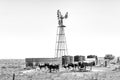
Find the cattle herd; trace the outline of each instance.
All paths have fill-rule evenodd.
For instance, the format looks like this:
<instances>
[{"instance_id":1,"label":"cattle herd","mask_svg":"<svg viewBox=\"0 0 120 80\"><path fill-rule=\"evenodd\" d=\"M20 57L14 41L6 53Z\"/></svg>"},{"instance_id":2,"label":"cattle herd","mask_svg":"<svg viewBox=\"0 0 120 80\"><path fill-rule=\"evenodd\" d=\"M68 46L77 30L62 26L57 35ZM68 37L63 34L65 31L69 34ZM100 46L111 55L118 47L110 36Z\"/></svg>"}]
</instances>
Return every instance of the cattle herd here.
<instances>
[{"instance_id":1,"label":"cattle herd","mask_svg":"<svg viewBox=\"0 0 120 80\"><path fill-rule=\"evenodd\" d=\"M76 70L76 69L80 71L86 70L86 66L87 68L89 66L91 71L93 65L94 66L95 66L95 62L86 62L82 61L82 62L73 63L69 63L64 65L62 65L62 68L69 70L72 69L72 70ZM38 65L39 69L44 69L42 68L47 69L48 69L50 73L54 71L59 71L60 67L60 65L59 64L55 64L45 63L44 64L40 64Z\"/></svg>"},{"instance_id":2,"label":"cattle herd","mask_svg":"<svg viewBox=\"0 0 120 80\"><path fill-rule=\"evenodd\" d=\"M43 63L45 64L40 64L37 66L41 69L44 68L45 69L49 69L50 74L52 71L59 71L59 64L55 64Z\"/></svg>"},{"instance_id":3,"label":"cattle herd","mask_svg":"<svg viewBox=\"0 0 120 80\"><path fill-rule=\"evenodd\" d=\"M76 69L76 68L80 70L85 69L86 71L86 67L89 66L90 66L92 70L92 66L95 66L95 62L86 62L82 61L84 62L71 63L67 64L68 65L63 65L64 68L70 69L71 68Z\"/></svg>"}]
</instances>

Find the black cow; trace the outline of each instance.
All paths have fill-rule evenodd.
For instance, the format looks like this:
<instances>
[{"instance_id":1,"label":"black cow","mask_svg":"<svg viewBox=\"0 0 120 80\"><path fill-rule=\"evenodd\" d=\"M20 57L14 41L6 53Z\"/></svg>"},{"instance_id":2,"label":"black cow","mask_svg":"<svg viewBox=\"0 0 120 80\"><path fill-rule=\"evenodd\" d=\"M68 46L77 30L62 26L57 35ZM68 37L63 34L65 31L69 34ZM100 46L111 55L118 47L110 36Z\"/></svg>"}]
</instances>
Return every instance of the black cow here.
<instances>
[{"instance_id":1,"label":"black cow","mask_svg":"<svg viewBox=\"0 0 120 80\"><path fill-rule=\"evenodd\" d=\"M50 73L53 71L59 71L59 65L57 64L53 64L45 63L41 65L40 64L38 65L40 69L45 68L45 69L49 69Z\"/></svg>"},{"instance_id":2,"label":"black cow","mask_svg":"<svg viewBox=\"0 0 120 80\"><path fill-rule=\"evenodd\" d=\"M38 65L40 69L45 68L45 69L48 68L49 64L50 63L43 63L45 64L40 64Z\"/></svg>"},{"instance_id":3,"label":"black cow","mask_svg":"<svg viewBox=\"0 0 120 80\"><path fill-rule=\"evenodd\" d=\"M92 70L92 66L96 65L95 64L95 62L89 62L83 61L85 62L80 62L78 63L79 67L79 69L84 68L86 71L86 67L89 66L90 66L90 70Z\"/></svg>"},{"instance_id":4,"label":"black cow","mask_svg":"<svg viewBox=\"0 0 120 80\"><path fill-rule=\"evenodd\" d=\"M52 71L59 71L59 64L50 64L49 66L48 64L48 68L51 74Z\"/></svg>"},{"instance_id":5,"label":"black cow","mask_svg":"<svg viewBox=\"0 0 120 80\"><path fill-rule=\"evenodd\" d=\"M43 65L40 64L38 65L40 69L45 68L45 65L41 64Z\"/></svg>"},{"instance_id":6,"label":"black cow","mask_svg":"<svg viewBox=\"0 0 120 80\"><path fill-rule=\"evenodd\" d=\"M73 68L74 69L78 68L78 64L74 63L70 63L66 65L64 65L62 66L66 69L70 69Z\"/></svg>"}]
</instances>

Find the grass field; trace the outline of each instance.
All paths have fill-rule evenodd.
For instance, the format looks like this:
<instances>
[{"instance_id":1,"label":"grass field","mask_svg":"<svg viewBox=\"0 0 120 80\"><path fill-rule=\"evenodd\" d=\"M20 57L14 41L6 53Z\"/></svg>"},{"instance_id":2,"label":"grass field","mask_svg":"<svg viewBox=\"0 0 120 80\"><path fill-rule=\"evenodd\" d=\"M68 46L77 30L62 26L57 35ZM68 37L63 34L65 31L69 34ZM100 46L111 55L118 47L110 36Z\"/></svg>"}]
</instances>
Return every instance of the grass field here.
<instances>
[{"instance_id":1,"label":"grass field","mask_svg":"<svg viewBox=\"0 0 120 80\"><path fill-rule=\"evenodd\" d=\"M13 73L15 73L15 80L120 80L120 70L114 71L112 71L113 67L112 68L98 67L93 67L93 70L90 72L86 72L70 71L60 68L62 69L58 72L56 72L50 73L44 70L41 70L37 69L39 70L34 69L30 70L24 70L25 65L25 61L23 60L0 60L0 68L1 66L0 72L1 70L0 75L0 80L13 80L12 77L13 77Z\"/></svg>"}]
</instances>

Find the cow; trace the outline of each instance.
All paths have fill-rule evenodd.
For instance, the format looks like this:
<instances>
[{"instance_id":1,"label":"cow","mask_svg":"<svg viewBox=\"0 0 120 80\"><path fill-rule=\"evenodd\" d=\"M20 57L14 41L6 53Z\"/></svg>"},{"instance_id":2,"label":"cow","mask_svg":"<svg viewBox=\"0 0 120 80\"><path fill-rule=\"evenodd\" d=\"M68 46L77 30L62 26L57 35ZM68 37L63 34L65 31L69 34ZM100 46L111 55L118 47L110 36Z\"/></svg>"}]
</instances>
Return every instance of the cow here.
<instances>
[{"instance_id":1,"label":"cow","mask_svg":"<svg viewBox=\"0 0 120 80\"><path fill-rule=\"evenodd\" d=\"M90 68L90 72L92 70L92 66L96 65L95 64L95 62L91 61L93 62L88 61L84 61L82 62L78 62L79 68L79 69L84 68L86 71L86 67L89 66Z\"/></svg>"},{"instance_id":2,"label":"cow","mask_svg":"<svg viewBox=\"0 0 120 80\"><path fill-rule=\"evenodd\" d=\"M41 65L40 64L38 65L40 69L44 68L45 69L49 69L50 74L52 71L59 71L59 64L55 64L45 63Z\"/></svg>"},{"instance_id":3,"label":"cow","mask_svg":"<svg viewBox=\"0 0 120 80\"><path fill-rule=\"evenodd\" d=\"M59 64L49 64L48 67L50 73L53 71L59 71Z\"/></svg>"},{"instance_id":4,"label":"cow","mask_svg":"<svg viewBox=\"0 0 120 80\"><path fill-rule=\"evenodd\" d=\"M66 69L71 69L71 67L74 71L75 70L78 68L78 63L70 63L62 66Z\"/></svg>"}]
</instances>

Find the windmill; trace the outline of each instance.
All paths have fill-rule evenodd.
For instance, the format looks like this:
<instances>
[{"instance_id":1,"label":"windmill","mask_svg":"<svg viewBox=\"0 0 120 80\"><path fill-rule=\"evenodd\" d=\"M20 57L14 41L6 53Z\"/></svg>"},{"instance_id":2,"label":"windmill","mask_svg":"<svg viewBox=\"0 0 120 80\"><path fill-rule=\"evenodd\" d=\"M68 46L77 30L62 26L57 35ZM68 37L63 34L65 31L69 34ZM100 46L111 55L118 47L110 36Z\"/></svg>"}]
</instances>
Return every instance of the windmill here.
<instances>
[{"instance_id":1,"label":"windmill","mask_svg":"<svg viewBox=\"0 0 120 80\"><path fill-rule=\"evenodd\" d=\"M59 27L58 25L57 30L56 42L55 55L55 57L59 58L60 57L65 56L63 55L68 55L67 47L65 34L64 27L67 27L63 25L63 19L67 19L68 17L68 12L66 12L65 16L62 15L60 11L61 10L57 10L58 23Z\"/></svg>"}]
</instances>

